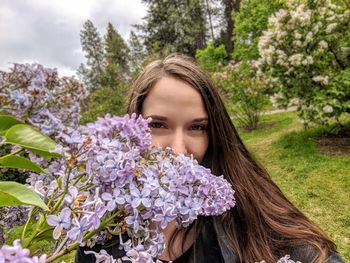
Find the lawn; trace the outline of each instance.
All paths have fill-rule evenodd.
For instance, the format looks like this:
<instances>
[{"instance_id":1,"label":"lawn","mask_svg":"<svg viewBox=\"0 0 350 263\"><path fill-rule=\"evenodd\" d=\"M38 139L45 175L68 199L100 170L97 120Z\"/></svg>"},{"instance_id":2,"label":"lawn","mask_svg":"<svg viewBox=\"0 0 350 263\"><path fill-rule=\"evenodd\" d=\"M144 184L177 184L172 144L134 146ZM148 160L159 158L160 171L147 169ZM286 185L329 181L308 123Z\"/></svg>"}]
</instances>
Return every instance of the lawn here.
<instances>
[{"instance_id":1,"label":"lawn","mask_svg":"<svg viewBox=\"0 0 350 263\"><path fill-rule=\"evenodd\" d=\"M305 131L302 126L298 121L295 112L288 113L286 112L267 116L263 116L262 129L254 131L249 133L241 131L240 133L247 146L255 156L267 169L273 179L279 186L289 199L313 221L319 225L329 236L336 244L340 253L344 258L346 262L350 262L350 159L349 155L341 155L333 156L319 153L315 143L315 139L323 130L315 128Z\"/></svg>"}]
</instances>

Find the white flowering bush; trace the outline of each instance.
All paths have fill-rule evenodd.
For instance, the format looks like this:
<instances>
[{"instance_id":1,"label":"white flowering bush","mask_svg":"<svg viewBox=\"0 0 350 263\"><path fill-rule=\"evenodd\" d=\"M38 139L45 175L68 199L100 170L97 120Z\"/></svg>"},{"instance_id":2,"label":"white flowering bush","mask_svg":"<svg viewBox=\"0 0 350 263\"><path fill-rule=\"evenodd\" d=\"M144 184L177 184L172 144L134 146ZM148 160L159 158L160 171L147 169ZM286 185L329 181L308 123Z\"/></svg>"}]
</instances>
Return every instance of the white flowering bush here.
<instances>
[{"instance_id":1,"label":"white flowering bush","mask_svg":"<svg viewBox=\"0 0 350 263\"><path fill-rule=\"evenodd\" d=\"M350 97L349 69L350 63L350 10L344 7L333 4L327 0L311 2L307 4L294 0L289 0L286 9L282 9L269 18L269 26L260 39L258 44L260 57L258 61L259 73L268 75L271 79L273 84L272 91L277 94L277 101L280 106L287 106L291 100L297 101L299 117L306 126L311 122L325 124L333 119L338 120L343 113L350 113L350 107L349 103Z\"/></svg>"}]
</instances>

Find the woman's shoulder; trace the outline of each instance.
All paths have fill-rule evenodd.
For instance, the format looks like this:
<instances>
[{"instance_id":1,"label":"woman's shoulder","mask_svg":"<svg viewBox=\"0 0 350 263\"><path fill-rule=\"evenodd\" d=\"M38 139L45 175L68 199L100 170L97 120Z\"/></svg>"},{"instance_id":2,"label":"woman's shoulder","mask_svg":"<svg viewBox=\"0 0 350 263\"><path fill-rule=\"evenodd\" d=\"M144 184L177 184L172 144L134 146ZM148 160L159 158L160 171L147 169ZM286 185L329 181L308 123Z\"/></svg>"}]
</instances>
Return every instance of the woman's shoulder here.
<instances>
[{"instance_id":1,"label":"woman's shoulder","mask_svg":"<svg viewBox=\"0 0 350 263\"><path fill-rule=\"evenodd\" d=\"M327 260L326 262L329 263L345 263L345 262L338 253L332 252L330 256Z\"/></svg>"},{"instance_id":2,"label":"woman's shoulder","mask_svg":"<svg viewBox=\"0 0 350 263\"><path fill-rule=\"evenodd\" d=\"M288 253L290 254L290 258L295 262L299 261L303 263L310 262L312 262L312 260L315 256L317 253L317 249L314 247L310 245L303 245L301 246L297 246L292 248ZM337 252L332 251L329 255L327 260L326 263L345 263L345 262Z\"/></svg>"}]
</instances>

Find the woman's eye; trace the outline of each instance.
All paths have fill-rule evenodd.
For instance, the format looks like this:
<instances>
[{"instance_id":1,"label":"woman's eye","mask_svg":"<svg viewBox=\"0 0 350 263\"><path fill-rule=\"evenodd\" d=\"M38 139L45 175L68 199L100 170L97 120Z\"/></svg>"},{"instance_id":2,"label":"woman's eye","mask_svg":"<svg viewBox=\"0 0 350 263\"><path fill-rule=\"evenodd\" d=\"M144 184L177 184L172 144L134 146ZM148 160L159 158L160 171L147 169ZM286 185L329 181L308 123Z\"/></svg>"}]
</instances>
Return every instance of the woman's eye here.
<instances>
[{"instance_id":1,"label":"woman's eye","mask_svg":"<svg viewBox=\"0 0 350 263\"><path fill-rule=\"evenodd\" d=\"M191 128L192 130L197 131L206 131L207 129L207 125L193 125Z\"/></svg>"},{"instance_id":2,"label":"woman's eye","mask_svg":"<svg viewBox=\"0 0 350 263\"><path fill-rule=\"evenodd\" d=\"M151 128L156 128L156 129L160 128L164 128L165 127L162 123L158 122L152 122L154 123L150 123L149 126Z\"/></svg>"}]
</instances>

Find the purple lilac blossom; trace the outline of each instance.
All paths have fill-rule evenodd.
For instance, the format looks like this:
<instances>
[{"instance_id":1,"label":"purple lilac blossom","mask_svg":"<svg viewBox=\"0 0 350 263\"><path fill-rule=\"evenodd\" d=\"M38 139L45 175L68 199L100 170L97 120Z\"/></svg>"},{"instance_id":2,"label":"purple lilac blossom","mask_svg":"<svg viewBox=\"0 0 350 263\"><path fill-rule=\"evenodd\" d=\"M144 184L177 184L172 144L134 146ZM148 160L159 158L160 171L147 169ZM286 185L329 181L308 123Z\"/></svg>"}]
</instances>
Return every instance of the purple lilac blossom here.
<instances>
[{"instance_id":1,"label":"purple lilac blossom","mask_svg":"<svg viewBox=\"0 0 350 263\"><path fill-rule=\"evenodd\" d=\"M68 236L71 240L81 242L83 238L84 232L90 230L88 217L83 217L79 222L76 218L75 221L76 223L73 228L68 231L67 234Z\"/></svg>"},{"instance_id":2,"label":"purple lilac blossom","mask_svg":"<svg viewBox=\"0 0 350 263\"><path fill-rule=\"evenodd\" d=\"M26 118L27 122L38 128L46 134L51 136L70 127L74 128L78 126L80 117L80 103L87 97L88 93L85 87L77 79L65 77L60 78L56 69L45 68L39 64L19 64L15 63L9 72L0 71L0 84L3 88L0 91L0 110L14 115L20 119Z\"/></svg>"},{"instance_id":3,"label":"purple lilac blossom","mask_svg":"<svg viewBox=\"0 0 350 263\"><path fill-rule=\"evenodd\" d=\"M177 220L179 227L188 227L199 215L216 215L221 214L235 206L234 192L230 184L221 177L213 176L208 168L201 167L194 158L181 155L177 155L170 149L151 147L151 139L150 130L148 126L150 121L134 114L121 117L107 116L99 119L94 123L79 127L73 131L58 135L61 145L57 148L62 154L62 158L57 158L49 164L47 169L52 175L53 180L49 183L43 179L36 181L32 187L39 193L45 201L50 200L54 206L62 196L62 201L55 212L47 217L48 224L54 229L54 237L59 242L67 237L65 245L69 245L78 242L89 246L107 241L111 234L126 234L130 237L129 241L121 243L127 253L127 257L133 262L154 262L164 249L164 238L161 231L172 221ZM86 240L85 234L93 230L97 230L95 235ZM107 220L114 216L112 221Z\"/></svg>"},{"instance_id":4,"label":"purple lilac blossom","mask_svg":"<svg viewBox=\"0 0 350 263\"><path fill-rule=\"evenodd\" d=\"M51 215L50 214L47 218L47 223L51 226L55 226L55 228L53 232L53 237L54 239L58 239L60 236L63 230L63 229L67 229L69 228L71 223L70 220L71 214L71 210L67 207L63 209L62 210L59 216Z\"/></svg>"},{"instance_id":5,"label":"purple lilac blossom","mask_svg":"<svg viewBox=\"0 0 350 263\"><path fill-rule=\"evenodd\" d=\"M8 207L1 207L0 210L0 228L3 229L11 229L15 226L20 226L25 224L26 220L31 209L31 207L27 206L10 206Z\"/></svg>"},{"instance_id":6,"label":"purple lilac blossom","mask_svg":"<svg viewBox=\"0 0 350 263\"><path fill-rule=\"evenodd\" d=\"M291 260L289 255L285 255L285 256L281 258L276 262L279 263L302 263L299 261L293 261L292 258ZM264 261L265 260L258 262L260 263L267 263Z\"/></svg>"},{"instance_id":7,"label":"purple lilac blossom","mask_svg":"<svg viewBox=\"0 0 350 263\"><path fill-rule=\"evenodd\" d=\"M3 263L17 263L15 262L22 263L22 262L29 263L45 263L46 261L46 255L43 255L39 257L37 256L32 257L31 258L29 249L23 249L20 244L18 239L13 242L13 246L5 245L0 248L0 262Z\"/></svg>"},{"instance_id":8,"label":"purple lilac blossom","mask_svg":"<svg viewBox=\"0 0 350 263\"><path fill-rule=\"evenodd\" d=\"M66 232L69 239L68 244L77 241L82 242L84 234L91 229L97 229L102 221L118 211L122 211L122 216L118 219L121 224L116 224L109 229L120 233L126 231L130 237L130 242L124 242L124 248L127 252L139 247L138 254L130 253L130 260L137 258L146 262L154 262L148 260L156 258L164 250L163 236L161 232L171 221L177 220L182 223L178 227L186 227L190 224L200 215L215 215L223 213L235 205L234 194L230 184L221 177L213 176L209 169L199 166L198 162L191 157L176 154L170 149L163 149L151 147L151 138L148 126L150 120L146 120L133 114L122 117L113 117L108 115L104 118L100 118L95 122L79 128L82 137L70 135L62 136L62 140L66 139L65 145L61 146L61 151L69 152L68 156L80 156L75 161L85 167L85 184L70 185L80 175L77 171L69 176L65 175L63 171L67 169L67 165L62 165L57 173L62 179L62 187L57 190L58 194L63 192L67 183L69 190L65 198L64 205L72 209L72 217L70 229L62 229ZM87 242L92 245L98 238L98 234Z\"/></svg>"},{"instance_id":9,"label":"purple lilac blossom","mask_svg":"<svg viewBox=\"0 0 350 263\"><path fill-rule=\"evenodd\" d=\"M92 251L85 251L85 254L92 254L94 255L96 260L95 262L98 263L115 263L118 261L112 257L114 256L109 255L106 250L103 249L98 252Z\"/></svg>"},{"instance_id":10,"label":"purple lilac blossom","mask_svg":"<svg viewBox=\"0 0 350 263\"><path fill-rule=\"evenodd\" d=\"M121 190L117 188L115 188L112 194L106 192L101 195L102 199L102 200L107 201L107 209L108 211L112 211L115 210L115 209L118 204L123 205L125 202L125 198L121 194Z\"/></svg>"},{"instance_id":11,"label":"purple lilac blossom","mask_svg":"<svg viewBox=\"0 0 350 263\"><path fill-rule=\"evenodd\" d=\"M46 68L39 64L22 64L14 63L12 68L7 71L0 71L0 111L9 113L21 120L39 129L45 134L57 139L65 133L70 133L78 128L80 119L80 106L83 101L88 95L87 89L76 78L59 77L56 69ZM51 186L49 190L46 187L54 178L45 174L40 174L30 173L27 182L44 200L47 200L54 189ZM52 165L45 159L29 152L29 158L42 167L53 173L57 173L57 168ZM44 182L35 186L38 181ZM10 227L12 228L17 225L14 224ZM2 172L7 172L3 168ZM26 220L25 216L22 220Z\"/></svg>"},{"instance_id":12,"label":"purple lilac blossom","mask_svg":"<svg viewBox=\"0 0 350 263\"><path fill-rule=\"evenodd\" d=\"M291 256L287 255L283 257L278 260L277 263L302 263L299 261L294 261L291 259L290 258L290 257Z\"/></svg>"},{"instance_id":13,"label":"purple lilac blossom","mask_svg":"<svg viewBox=\"0 0 350 263\"><path fill-rule=\"evenodd\" d=\"M126 230L133 241L131 244L138 244L141 237L145 253L151 253L149 257L154 258L162 252L164 246L160 245L162 238L160 229L164 229L168 223L178 218L181 223L179 227L185 227L192 223L199 215L217 215L235 206L234 193L229 183L221 177L213 176L209 169L200 166L193 158L174 154L171 149L152 148L148 125L149 120L145 120L135 115L122 117L124 118L107 116L92 124L87 125L85 135L91 138L92 143L86 154L86 166L87 178L99 189L99 197L109 212L122 211L126 215L124 221L126 225ZM127 251L134 247L124 245ZM130 128L138 125L143 127L135 129ZM151 239L149 232L155 232ZM121 230L117 226L114 230Z\"/></svg>"}]
</instances>

